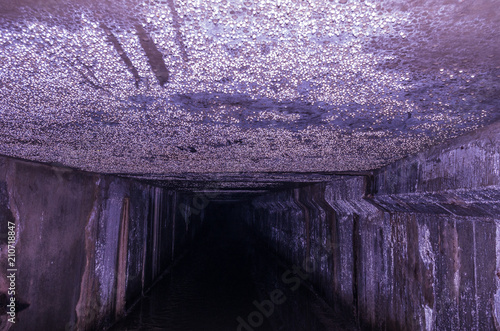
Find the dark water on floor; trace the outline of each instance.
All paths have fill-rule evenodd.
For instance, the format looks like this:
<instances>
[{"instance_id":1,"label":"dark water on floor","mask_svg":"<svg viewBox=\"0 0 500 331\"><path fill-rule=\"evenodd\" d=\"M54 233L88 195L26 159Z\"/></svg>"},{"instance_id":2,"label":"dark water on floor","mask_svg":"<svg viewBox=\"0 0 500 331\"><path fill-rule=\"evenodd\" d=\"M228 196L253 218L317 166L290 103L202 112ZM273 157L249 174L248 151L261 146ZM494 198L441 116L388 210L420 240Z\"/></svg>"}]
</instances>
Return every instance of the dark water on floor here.
<instances>
[{"instance_id":1,"label":"dark water on floor","mask_svg":"<svg viewBox=\"0 0 500 331\"><path fill-rule=\"evenodd\" d=\"M146 295L122 322L114 326L111 330L132 330L227 331L310 330L350 330L342 319L333 315L318 299L316 295L303 286L298 291L291 291L289 287L281 281L281 275L285 269L279 266L275 258L251 236L249 231L238 221L222 220L210 225L210 229L202 235L196 246ZM273 292L276 304L272 303L271 298ZM261 305L261 310L257 309L256 303Z\"/></svg>"}]
</instances>

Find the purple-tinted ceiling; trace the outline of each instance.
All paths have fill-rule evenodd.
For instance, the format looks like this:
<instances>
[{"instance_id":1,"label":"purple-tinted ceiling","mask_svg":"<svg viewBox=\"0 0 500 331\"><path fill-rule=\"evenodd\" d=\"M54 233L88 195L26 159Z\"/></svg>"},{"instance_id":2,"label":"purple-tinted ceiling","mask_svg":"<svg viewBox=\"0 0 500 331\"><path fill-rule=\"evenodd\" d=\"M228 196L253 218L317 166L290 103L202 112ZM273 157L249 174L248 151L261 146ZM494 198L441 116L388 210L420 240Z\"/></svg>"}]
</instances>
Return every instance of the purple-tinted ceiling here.
<instances>
[{"instance_id":1,"label":"purple-tinted ceiling","mask_svg":"<svg viewBox=\"0 0 500 331\"><path fill-rule=\"evenodd\" d=\"M0 154L33 160L60 164L96 172L131 174L154 178L168 178L183 174L236 173L364 171L374 169L407 155L500 119L500 2L487 0L353 1L340 0L248 1L173 1L16 1L2 1L0 5Z\"/></svg>"}]
</instances>

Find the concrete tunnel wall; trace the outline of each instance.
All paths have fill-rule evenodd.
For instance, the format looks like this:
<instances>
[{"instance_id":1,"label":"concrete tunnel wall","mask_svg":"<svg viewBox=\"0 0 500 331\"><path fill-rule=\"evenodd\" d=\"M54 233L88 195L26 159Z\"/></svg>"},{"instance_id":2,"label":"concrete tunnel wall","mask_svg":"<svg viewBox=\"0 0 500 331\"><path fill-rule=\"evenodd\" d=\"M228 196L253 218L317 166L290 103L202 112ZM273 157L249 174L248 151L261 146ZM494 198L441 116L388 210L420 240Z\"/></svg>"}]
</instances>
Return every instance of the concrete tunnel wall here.
<instances>
[{"instance_id":1,"label":"concrete tunnel wall","mask_svg":"<svg viewBox=\"0 0 500 331\"><path fill-rule=\"evenodd\" d=\"M309 272L309 280L326 300L340 313L353 316L364 330L500 330L500 125L496 124L427 151L401 160L376 171L373 177L345 176L330 182L272 194L254 199L247 213L247 220L272 250L285 259Z\"/></svg>"},{"instance_id":2,"label":"concrete tunnel wall","mask_svg":"<svg viewBox=\"0 0 500 331\"><path fill-rule=\"evenodd\" d=\"M0 318L0 330L81 330L95 330L104 328L114 322L165 270L184 250L198 227L200 218L193 215L187 228L182 218L176 214L177 207L185 198L171 191L116 177L92 174L0 157L0 215L1 233L6 235L8 222L15 222L17 231L16 254L16 301L30 306L18 312L14 326L6 322L8 316L4 311ZM9 286L6 278L7 262L7 235L0 237L1 257L0 295L5 297Z\"/></svg>"}]
</instances>

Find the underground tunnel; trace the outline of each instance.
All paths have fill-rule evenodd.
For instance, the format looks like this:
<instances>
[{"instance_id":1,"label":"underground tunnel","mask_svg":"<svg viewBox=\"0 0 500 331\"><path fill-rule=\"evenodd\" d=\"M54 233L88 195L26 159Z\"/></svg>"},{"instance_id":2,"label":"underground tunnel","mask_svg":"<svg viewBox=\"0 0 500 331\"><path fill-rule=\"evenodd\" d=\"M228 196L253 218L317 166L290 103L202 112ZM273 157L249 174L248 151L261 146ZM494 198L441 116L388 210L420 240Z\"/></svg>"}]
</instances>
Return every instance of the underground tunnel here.
<instances>
[{"instance_id":1,"label":"underground tunnel","mask_svg":"<svg viewBox=\"0 0 500 331\"><path fill-rule=\"evenodd\" d=\"M78 0L0 0L0 330L82 331L99 330L279 331L364 330L500 330L500 6L496 0L257 0L134 0L112 1Z\"/></svg>"}]
</instances>

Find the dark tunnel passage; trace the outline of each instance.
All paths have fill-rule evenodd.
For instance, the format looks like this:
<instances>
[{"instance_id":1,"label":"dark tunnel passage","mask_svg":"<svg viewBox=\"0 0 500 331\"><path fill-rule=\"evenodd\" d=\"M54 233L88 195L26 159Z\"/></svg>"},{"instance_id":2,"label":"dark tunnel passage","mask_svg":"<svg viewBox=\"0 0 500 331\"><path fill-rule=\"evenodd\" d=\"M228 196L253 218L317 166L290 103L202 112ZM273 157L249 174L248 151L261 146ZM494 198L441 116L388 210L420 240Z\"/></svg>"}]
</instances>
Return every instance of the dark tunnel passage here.
<instances>
[{"instance_id":1,"label":"dark tunnel passage","mask_svg":"<svg viewBox=\"0 0 500 331\"><path fill-rule=\"evenodd\" d=\"M497 141L500 136L500 122L365 174L272 174L234 178L221 178L217 187L203 188L206 183L186 182L182 184L165 181L147 182L124 177L91 173L0 156L0 214L2 231L11 234L0 238L0 250L3 274L0 278L0 330L208 330L221 331L298 330L498 330L500 306L500 161ZM12 305L6 301L11 290L16 292ZM252 181L254 189L243 188ZM232 189L224 189L224 183L230 183ZM15 324L8 321L15 312ZM15 265L8 255L15 255Z\"/></svg>"},{"instance_id":2,"label":"dark tunnel passage","mask_svg":"<svg viewBox=\"0 0 500 331\"><path fill-rule=\"evenodd\" d=\"M306 264L299 266L289 264L276 256L250 226L246 223L241 211L246 209L239 205L221 203L208 206L203 225L196 237L194 245L140 301L131 311L129 315L110 329L111 331L126 330L170 330L245 331L260 330L264 331L283 330L356 330L354 321L335 313L313 289L308 280L311 270Z\"/></svg>"},{"instance_id":3,"label":"dark tunnel passage","mask_svg":"<svg viewBox=\"0 0 500 331\"><path fill-rule=\"evenodd\" d=\"M145 330L154 329L177 330L236 330L236 317L252 310L252 301L257 298L257 290L252 278L254 268L252 264L255 258L253 238L249 233L245 233L244 224L240 219L233 219L220 208L216 211L212 209L207 214L207 218L195 241L195 245L182 258L159 283L154 286L146 297L142 299L138 306L127 318L110 330ZM271 330L266 322L261 328L265 330Z\"/></svg>"}]
</instances>

